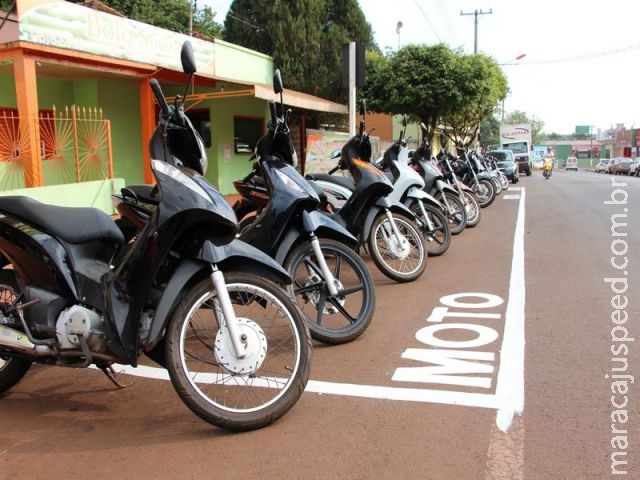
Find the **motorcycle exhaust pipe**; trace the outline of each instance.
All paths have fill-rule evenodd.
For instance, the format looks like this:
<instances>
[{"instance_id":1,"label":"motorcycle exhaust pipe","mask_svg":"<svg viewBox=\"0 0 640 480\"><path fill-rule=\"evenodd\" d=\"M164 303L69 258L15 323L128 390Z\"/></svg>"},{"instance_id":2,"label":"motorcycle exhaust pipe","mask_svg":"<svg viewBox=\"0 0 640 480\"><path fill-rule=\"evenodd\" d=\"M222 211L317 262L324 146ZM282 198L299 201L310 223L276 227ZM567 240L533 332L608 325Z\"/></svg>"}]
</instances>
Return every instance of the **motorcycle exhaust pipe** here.
<instances>
[{"instance_id":1,"label":"motorcycle exhaust pipe","mask_svg":"<svg viewBox=\"0 0 640 480\"><path fill-rule=\"evenodd\" d=\"M4 347L10 350L33 356L44 356L52 354L52 350L47 345L36 345L32 343L24 333L4 325L0 325L0 347Z\"/></svg>"}]
</instances>

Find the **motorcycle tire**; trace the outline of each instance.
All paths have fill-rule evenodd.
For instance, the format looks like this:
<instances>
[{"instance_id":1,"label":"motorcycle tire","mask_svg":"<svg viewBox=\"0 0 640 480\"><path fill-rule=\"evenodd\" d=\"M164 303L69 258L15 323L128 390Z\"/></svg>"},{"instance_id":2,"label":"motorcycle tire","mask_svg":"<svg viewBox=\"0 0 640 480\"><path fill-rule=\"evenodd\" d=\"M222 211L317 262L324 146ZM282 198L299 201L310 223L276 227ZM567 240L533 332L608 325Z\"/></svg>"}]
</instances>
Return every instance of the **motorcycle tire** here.
<instances>
[{"instance_id":1,"label":"motorcycle tire","mask_svg":"<svg viewBox=\"0 0 640 480\"><path fill-rule=\"evenodd\" d=\"M319 238L320 247L328 266L338 283L341 291L338 296L331 296L327 290L326 281L318 264L311 244L307 242L299 244L287 257L284 262L284 267L291 275L293 282L289 287L290 293L295 299L314 340L328 344L340 344L352 341L361 335L369 326L373 318L376 300L374 283L364 261L354 250L334 240Z\"/></svg>"},{"instance_id":2,"label":"motorcycle tire","mask_svg":"<svg viewBox=\"0 0 640 480\"><path fill-rule=\"evenodd\" d=\"M32 365L31 361L22 358L18 358L3 354L0 354L0 393L7 391L17 384L26 374ZM15 273L11 270L0 270L0 304L2 304L2 311L6 311L4 305L13 304L20 294L19 288L15 278Z\"/></svg>"},{"instance_id":3,"label":"motorcycle tire","mask_svg":"<svg viewBox=\"0 0 640 480\"><path fill-rule=\"evenodd\" d=\"M298 308L285 290L267 279L244 272L224 272L225 280L248 352L245 357L239 358L234 354L226 329L219 329L224 319L210 276L206 277L188 288L171 316L165 336L165 351L168 372L175 390L190 410L206 422L231 431L245 431L263 427L270 424L289 411L301 396L308 380L311 355L311 342L306 325Z\"/></svg>"},{"instance_id":4,"label":"motorcycle tire","mask_svg":"<svg viewBox=\"0 0 640 480\"><path fill-rule=\"evenodd\" d=\"M430 230L427 223L422 217L422 212L417 202L415 200L409 207L416 217L418 225L425 239L428 256L439 256L445 253L449 247L451 242L451 233L448 221L444 213L438 208L423 202L425 212L434 228L433 230Z\"/></svg>"},{"instance_id":5,"label":"motorcycle tire","mask_svg":"<svg viewBox=\"0 0 640 480\"><path fill-rule=\"evenodd\" d=\"M509 181L505 175L501 173L499 176L499 181L500 179L501 185L503 190L508 190L510 185Z\"/></svg>"},{"instance_id":6,"label":"motorcycle tire","mask_svg":"<svg viewBox=\"0 0 640 480\"><path fill-rule=\"evenodd\" d=\"M472 188L475 195L478 203L481 208L485 208L492 204L495 199L495 190L494 186L492 182L486 179L480 179L477 184L474 184Z\"/></svg>"},{"instance_id":7,"label":"motorcycle tire","mask_svg":"<svg viewBox=\"0 0 640 480\"><path fill-rule=\"evenodd\" d=\"M472 228L476 226L479 222L481 217L481 212L480 207L474 195L467 191L463 191L466 201L465 206L465 210L467 214L467 221L466 228Z\"/></svg>"},{"instance_id":8,"label":"motorcycle tire","mask_svg":"<svg viewBox=\"0 0 640 480\"><path fill-rule=\"evenodd\" d=\"M392 217L400 233L409 244L403 249L396 239L385 213L381 212L374 220L367 240L368 244L368 249L373 261L379 270L387 277L398 282L407 282L415 280L421 276L426 267L428 256L424 237L413 220L401 214L392 213Z\"/></svg>"},{"instance_id":9,"label":"motorcycle tire","mask_svg":"<svg viewBox=\"0 0 640 480\"><path fill-rule=\"evenodd\" d=\"M457 235L465 229L467 224L467 214L463 203L458 195L446 192L445 191L444 195L452 211L450 215L449 212L444 212L447 216L450 230L452 235ZM438 200L442 201L441 197L437 196Z\"/></svg>"},{"instance_id":10,"label":"motorcycle tire","mask_svg":"<svg viewBox=\"0 0 640 480\"><path fill-rule=\"evenodd\" d=\"M492 177L491 180L493 182L495 191L496 192L496 196L500 195L503 189L501 183L499 179L495 177Z\"/></svg>"}]
</instances>

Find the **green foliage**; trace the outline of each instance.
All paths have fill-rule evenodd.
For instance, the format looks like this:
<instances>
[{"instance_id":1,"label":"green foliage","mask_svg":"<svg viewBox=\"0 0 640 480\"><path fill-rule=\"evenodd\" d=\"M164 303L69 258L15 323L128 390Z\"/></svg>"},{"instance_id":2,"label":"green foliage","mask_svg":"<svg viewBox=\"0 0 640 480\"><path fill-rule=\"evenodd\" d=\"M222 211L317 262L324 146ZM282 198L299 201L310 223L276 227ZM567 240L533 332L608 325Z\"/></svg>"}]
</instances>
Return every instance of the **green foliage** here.
<instances>
[{"instance_id":1,"label":"green foliage","mask_svg":"<svg viewBox=\"0 0 640 480\"><path fill-rule=\"evenodd\" d=\"M405 113L417 118L426 124L432 138L438 126L446 125L445 135L456 141L464 141L468 144L474 138L479 122L491 117L499 101L507 95L507 81L495 61L481 54L468 55L442 44L432 46L420 45L409 45L386 57L371 57L373 61L367 63L366 84L358 93L368 99L368 107L373 111L397 114Z\"/></svg>"},{"instance_id":2,"label":"green foliage","mask_svg":"<svg viewBox=\"0 0 640 480\"><path fill-rule=\"evenodd\" d=\"M0 0L0 11L6 12L10 11L9 10L13 5L14 1L12 0ZM15 13L15 6L14 9L11 13ZM0 17L0 23L2 19Z\"/></svg>"},{"instance_id":3,"label":"green foliage","mask_svg":"<svg viewBox=\"0 0 640 480\"><path fill-rule=\"evenodd\" d=\"M273 56L276 67L281 69L286 87L341 102L346 102L347 93L342 87L342 45L351 41L362 42L370 49L375 46L369 25L356 0L233 0L224 23L224 40Z\"/></svg>"},{"instance_id":4,"label":"green foliage","mask_svg":"<svg viewBox=\"0 0 640 480\"><path fill-rule=\"evenodd\" d=\"M153 0L101 0L104 4L116 10L129 18L179 33L189 33L190 6L191 2L187 0L164 0L160 2ZM208 37L221 36L222 26L214 21L215 14L210 7L206 6L193 13L193 30Z\"/></svg>"}]
</instances>

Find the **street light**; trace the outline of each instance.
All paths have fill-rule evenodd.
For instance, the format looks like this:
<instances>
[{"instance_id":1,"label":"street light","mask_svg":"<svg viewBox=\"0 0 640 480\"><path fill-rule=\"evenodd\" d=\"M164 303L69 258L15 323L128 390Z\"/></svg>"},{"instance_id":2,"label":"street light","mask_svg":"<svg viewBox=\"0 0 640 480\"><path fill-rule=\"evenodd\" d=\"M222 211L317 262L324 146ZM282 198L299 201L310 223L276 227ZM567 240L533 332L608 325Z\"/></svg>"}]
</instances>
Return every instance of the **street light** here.
<instances>
[{"instance_id":1,"label":"street light","mask_svg":"<svg viewBox=\"0 0 640 480\"><path fill-rule=\"evenodd\" d=\"M403 25L402 21L398 21L396 27L396 32L398 36L398 51L400 48L400 29L401 29Z\"/></svg>"},{"instance_id":2,"label":"street light","mask_svg":"<svg viewBox=\"0 0 640 480\"><path fill-rule=\"evenodd\" d=\"M520 54L514 58L506 62L498 64L500 66L507 66L516 64L516 62L520 60L526 56L526 53L522 53ZM505 100L504 98L502 101L502 122L504 122L505 118L505 110L504 106Z\"/></svg>"}]
</instances>

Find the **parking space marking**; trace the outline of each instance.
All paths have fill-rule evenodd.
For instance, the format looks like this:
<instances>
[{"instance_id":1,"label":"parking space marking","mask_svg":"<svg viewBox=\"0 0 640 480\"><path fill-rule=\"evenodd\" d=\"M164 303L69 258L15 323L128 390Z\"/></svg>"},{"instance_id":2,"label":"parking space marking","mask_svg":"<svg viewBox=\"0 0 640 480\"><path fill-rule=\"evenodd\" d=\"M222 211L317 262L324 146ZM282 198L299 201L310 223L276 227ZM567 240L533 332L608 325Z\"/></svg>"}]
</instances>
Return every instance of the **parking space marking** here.
<instances>
[{"instance_id":1,"label":"parking space marking","mask_svg":"<svg viewBox=\"0 0 640 480\"><path fill-rule=\"evenodd\" d=\"M315 393L391 400L458 405L493 409L497 410L496 425L500 431L507 433L516 415L522 415L524 407L524 392L525 302L524 239L525 189L522 187L514 235L508 302L506 306L505 323L501 347L499 351L500 359L495 393L477 393L431 389L366 385L315 380L309 380L305 391ZM149 378L165 380L169 379L168 373L165 369L142 365L135 368L119 364L118 369L127 374Z\"/></svg>"}]
</instances>

